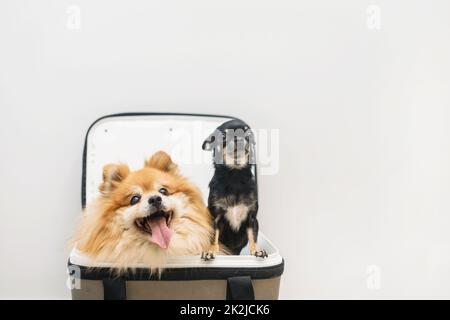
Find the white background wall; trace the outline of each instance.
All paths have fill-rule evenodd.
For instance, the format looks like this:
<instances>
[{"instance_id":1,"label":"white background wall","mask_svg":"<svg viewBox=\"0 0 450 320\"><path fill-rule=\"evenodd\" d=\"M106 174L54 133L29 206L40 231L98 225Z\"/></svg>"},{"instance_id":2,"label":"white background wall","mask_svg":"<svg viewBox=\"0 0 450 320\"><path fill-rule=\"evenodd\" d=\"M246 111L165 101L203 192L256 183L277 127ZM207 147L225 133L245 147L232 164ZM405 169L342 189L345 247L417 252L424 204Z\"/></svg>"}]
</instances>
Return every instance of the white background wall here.
<instances>
[{"instance_id":1,"label":"white background wall","mask_svg":"<svg viewBox=\"0 0 450 320\"><path fill-rule=\"evenodd\" d=\"M81 158L84 134L90 123L103 114L130 111L164 111L221 113L239 116L258 128L279 128L281 137L279 174L261 177L261 227L277 245L287 261L281 292L281 298L450 298L450 138L450 43L450 5L449 1L325 0L303 1L230 0L224 1L168 1L6 0L0 2L0 177L0 298L70 298L65 286L66 242L70 237L80 210ZM381 30L368 29L366 8L376 4L381 10ZM81 11L81 29L67 28L69 5L77 5Z\"/></svg>"}]
</instances>

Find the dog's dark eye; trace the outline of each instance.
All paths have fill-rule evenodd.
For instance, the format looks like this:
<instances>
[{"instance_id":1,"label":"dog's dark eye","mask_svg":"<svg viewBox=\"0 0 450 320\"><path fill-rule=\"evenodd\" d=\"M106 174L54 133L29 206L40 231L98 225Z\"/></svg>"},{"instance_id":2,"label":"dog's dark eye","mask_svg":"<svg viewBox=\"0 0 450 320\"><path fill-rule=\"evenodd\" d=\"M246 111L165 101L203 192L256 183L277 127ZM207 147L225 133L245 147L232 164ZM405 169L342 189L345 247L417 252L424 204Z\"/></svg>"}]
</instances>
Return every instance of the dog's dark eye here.
<instances>
[{"instance_id":1,"label":"dog's dark eye","mask_svg":"<svg viewBox=\"0 0 450 320\"><path fill-rule=\"evenodd\" d=\"M165 188L161 188L160 187L159 192L164 195L168 195L168 190Z\"/></svg>"},{"instance_id":2,"label":"dog's dark eye","mask_svg":"<svg viewBox=\"0 0 450 320\"><path fill-rule=\"evenodd\" d=\"M142 196L136 195L132 197L130 201L130 204L133 205L137 204L140 201L141 197Z\"/></svg>"}]
</instances>

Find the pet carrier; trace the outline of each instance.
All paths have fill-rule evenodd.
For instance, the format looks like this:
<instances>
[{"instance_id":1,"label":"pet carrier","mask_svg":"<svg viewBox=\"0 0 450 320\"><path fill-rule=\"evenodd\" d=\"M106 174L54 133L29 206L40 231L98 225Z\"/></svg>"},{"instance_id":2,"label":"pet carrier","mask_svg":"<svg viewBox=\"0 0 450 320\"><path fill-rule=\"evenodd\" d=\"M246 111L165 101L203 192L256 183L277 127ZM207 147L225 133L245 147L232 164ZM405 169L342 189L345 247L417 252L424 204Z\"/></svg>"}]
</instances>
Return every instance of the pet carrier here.
<instances>
[{"instance_id":1,"label":"pet carrier","mask_svg":"<svg viewBox=\"0 0 450 320\"><path fill-rule=\"evenodd\" d=\"M267 252L268 257L263 259L248 255L248 248L244 248L240 255L218 255L214 260L204 261L198 256L178 256L170 257L161 276L153 275L142 265L135 265L135 271L116 276L109 262L94 263L74 247L71 252L68 263L69 278L73 299L277 299L284 262L277 249L261 232L258 239L258 246ZM86 135L83 157L82 198L83 207L99 195L98 187L102 179L102 169L105 164L117 162L127 163L133 169L139 169L147 157L159 150L163 150L170 154L174 162L179 166L181 173L198 186L206 200L208 193L208 184L213 174L213 167L211 163L211 154L200 149L204 138L222 123L234 118L224 116L206 115L147 113L134 113L132 114L119 114L102 117L92 124Z\"/></svg>"}]
</instances>

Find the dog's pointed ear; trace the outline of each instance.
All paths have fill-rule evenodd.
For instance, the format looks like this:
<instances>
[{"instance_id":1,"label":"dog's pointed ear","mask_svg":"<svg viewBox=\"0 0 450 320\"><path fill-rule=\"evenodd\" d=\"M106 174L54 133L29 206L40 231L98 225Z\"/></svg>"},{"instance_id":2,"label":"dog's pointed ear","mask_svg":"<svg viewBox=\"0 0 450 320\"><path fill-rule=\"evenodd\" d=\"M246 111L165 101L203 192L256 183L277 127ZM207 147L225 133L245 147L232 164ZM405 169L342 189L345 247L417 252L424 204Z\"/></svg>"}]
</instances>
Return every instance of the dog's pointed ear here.
<instances>
[{"instance_id":1,"label":"dog's pointed ear","mask_svg":"<svg viewBox=\"0 0 450 320\"><path fill-rule=\"evenodd\" d=\"M245 130L245 136L252 145L255 145L256 143L255 139L255 135L254 134L252 129L251 131L251 129L247 127Z\"/></svg>"},{"instance_id":2,"label":"dog's pointed ear","mask_svg":"<svg viewBox=\"0 0 450 320\"><path fill-rule=\"evenodd\" d=\"M213 136L212 134L206 138L202 145L202 149L206 151L210 151L212 148L212 142Z\"/></svg>"},{"instance_id":3,"label":"dog's pointed ear","mask_svg":"<svg viewBox=\"0 0 450 320\"><path fill-rule=\"evenodd\" d=\"M112 191L116 189L119 184L129 175L130 171L129 167L124 164L108 164L103 167L103 180L99 188L100 192L103 194L107 194Z\"/></svg>"},{"instance_id":4,"label":"dog's pointed ear","mask_svg":"<svg viewBox=\"0 0 450 320\"><path fill-rule=\"evenodd\" d=\"M202 145L202 149L206 151L210 151L216 146L218 141L218 137L222 135L221 134L218 130L216 130L208 136L205 140Z\"/></svg>"},{"instance_id":5,"label":"dog's pointed ear","mask_svg":"<svg viewBox=\"0 0 450 320\"><path fill-rule=\"evenodd\" d=\"M145 162L145 166L158 169L162 171L173 173L177 173L178 169L177 165L173 162L171 158L166 152L162 151L158 151L152 156L147 160Z\"/></svg>"}]
</instances>

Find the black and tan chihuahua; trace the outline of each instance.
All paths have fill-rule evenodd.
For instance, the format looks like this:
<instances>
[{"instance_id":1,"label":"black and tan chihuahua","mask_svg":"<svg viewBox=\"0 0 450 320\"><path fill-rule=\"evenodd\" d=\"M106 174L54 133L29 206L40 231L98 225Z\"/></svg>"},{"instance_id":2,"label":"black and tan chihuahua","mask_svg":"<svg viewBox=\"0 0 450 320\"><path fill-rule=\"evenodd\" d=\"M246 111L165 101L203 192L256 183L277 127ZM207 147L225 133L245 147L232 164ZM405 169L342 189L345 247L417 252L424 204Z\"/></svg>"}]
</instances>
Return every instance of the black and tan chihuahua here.
<instances>
[{"instance_id":1,"label":"black and tan chihuahua","mask_svg":"<svg viewBox=\"0 0 450 320\"><path fill-rule=\"evenodd\" d=\"M215 172L209 186L208 208L214 219L215 236L210 250L202 254L202 260L212 260L219 251L219 243L225 246L232 254L239 255L241 251L248 243L251 256L266 258L268 253L257 248L258 231L259 227L257 217L258 208L257 187L255 177L252 171L252 166L255 162L255 140L253 132L246 123L237 119L226 122L219 126L204 142L202 146L203 150L213 151L213 161Z\"/></svg>"}]
</instances>

